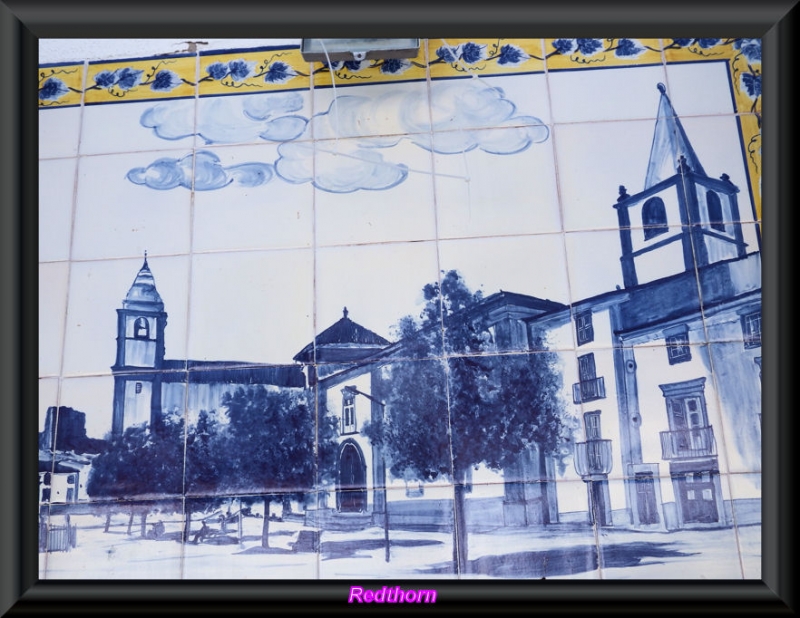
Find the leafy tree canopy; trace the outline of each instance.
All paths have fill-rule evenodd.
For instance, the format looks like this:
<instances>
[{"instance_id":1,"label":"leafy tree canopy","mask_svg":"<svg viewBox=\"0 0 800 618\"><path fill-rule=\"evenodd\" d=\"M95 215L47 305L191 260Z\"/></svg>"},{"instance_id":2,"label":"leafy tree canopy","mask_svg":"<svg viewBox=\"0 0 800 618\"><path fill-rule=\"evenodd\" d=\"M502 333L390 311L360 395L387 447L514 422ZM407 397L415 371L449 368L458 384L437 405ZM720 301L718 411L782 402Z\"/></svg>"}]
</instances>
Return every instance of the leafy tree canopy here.
<instances>
[{"instance_id":1,"label":"leafy tree canopy","mask_svg":"<svg viewBox=\"0 0 800 618\"><path fill-rule=\"evenodd\" d=\"M445 273L440 282L428 284L423 289L425 304L418 319L408 316L398 321L397 330L416 360L398 361L386 368L379 396L387 402L387 418L363 428L372 441L384 446L391 462L390 470L394 476L409 479L432 480L443 474L461 482L468 468L481 464L500 470L514 463L521 452L534 445L546 454L559 455L571 429L561 401L562 382L554 353L541 350L529 353L497 354L490 325L481 310L482 293L471 291L457 271L452 270Z\"/></svg>"}]
</instances>

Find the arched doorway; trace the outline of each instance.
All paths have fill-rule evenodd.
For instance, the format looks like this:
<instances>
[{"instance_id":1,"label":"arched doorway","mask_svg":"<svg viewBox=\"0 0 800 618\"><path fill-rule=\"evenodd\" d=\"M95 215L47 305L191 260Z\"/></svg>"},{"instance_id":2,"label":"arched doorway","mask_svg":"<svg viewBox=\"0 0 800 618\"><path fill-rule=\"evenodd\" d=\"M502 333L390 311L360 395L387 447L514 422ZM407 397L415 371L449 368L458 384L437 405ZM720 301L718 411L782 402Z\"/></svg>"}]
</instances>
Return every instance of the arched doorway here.
<instances>
[{"instance_id":1,"label":"arched doorway","mask_svg":"<svg viewBox=\"0 0 800 618\"><path fill-rule=\"evenodd\" d=\"M367 508L366 467L361 449L354 441L346 441L341 448L339 458L339 474L337 496L337 508L339 512L364 512Z\"/></svg>"}]
</instances>

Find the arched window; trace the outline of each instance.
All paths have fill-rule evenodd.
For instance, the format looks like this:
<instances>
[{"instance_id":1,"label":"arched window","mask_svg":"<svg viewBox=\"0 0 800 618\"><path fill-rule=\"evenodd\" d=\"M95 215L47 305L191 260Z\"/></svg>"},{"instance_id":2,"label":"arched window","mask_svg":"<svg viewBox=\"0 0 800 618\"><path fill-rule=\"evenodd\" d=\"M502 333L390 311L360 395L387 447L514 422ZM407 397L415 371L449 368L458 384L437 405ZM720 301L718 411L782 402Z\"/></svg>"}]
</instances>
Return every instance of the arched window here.
<instances>
[{"instance_id":1,"label":"arched window","mask_svg":"<svg viewBox=\"0 0 800 618\"><path fill-rule=\"evenodd\" d=\"M149 324L146 318L140 317L135 320L134 325L134 338L139 339L149 339Z\"/></svg>"},{"instance_id":2,"label":"arched window","mask_svg":"<svg viewBox=\"0 0 800 618\"><path fill-rule=\"evenodd\" d=\"M706 197L709 220L712 229L725 232L725 226L721 202L718 194L713 191L707 191Z\"/></svg>"},{"instance_id":3,"label":"arched window","mask_svg":"<svg viewBox=\"0 0 800 618\"><path fill-rule=\"evenodd\" d=\"M668 228L667 223L666 210L663 200L659 197L652 197L645 202L642 209L642 220L644 228L644 239L648 240L654 237L667 232Z\"/></svg>"}]
</instances>

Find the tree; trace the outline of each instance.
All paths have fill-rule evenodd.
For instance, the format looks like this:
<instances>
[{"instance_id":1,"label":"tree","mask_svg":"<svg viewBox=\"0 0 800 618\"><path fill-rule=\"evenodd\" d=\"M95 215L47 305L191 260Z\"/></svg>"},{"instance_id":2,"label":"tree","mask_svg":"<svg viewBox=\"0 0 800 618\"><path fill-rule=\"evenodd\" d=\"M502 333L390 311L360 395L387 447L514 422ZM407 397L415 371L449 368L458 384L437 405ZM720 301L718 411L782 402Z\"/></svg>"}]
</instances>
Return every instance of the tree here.
<instances>
[{"instance_id":1,"label":"tree","mask_svg":"<svg viewBox=\"0 0 800 618\"><path fill-rule=\"evenodd\" d=\"M220 423L215 412L200 410L196 423L189 427L186 440L185 485L186 498L185 507L186 518L184 524L183 539L186 543L190 537L192 513L216 507L225 502L226 498L220 491L225 481L226 470L227 446L225 438L225 426Z\"/></svg>"},{"instance_id":2,"label":"tree","mask_svg":"<svg viewBox=\"0 0 800 618\"><path fill-rule=\"evenodd\" d=\"M282 501L287 496L299 498L313 491L332 473L335 449L336 421L326 416L318 418L310 391L298 389L274 389L260 386L240 387L222 397L222 407L226 410L229 422L224 436L226 457L223 488L230 495L257 494L262 496L264 504L264 519L262 533L262 547L269 548L269 508L272 501Z\"/></svg>"},{"instance_id":3,"label":"tree","mask_svg":"<svg viewBox=\"0 0 800 618\"><path fill-rule=\"evenodd\" d=\"M129 427L121 434L107 438L107 448L93 460L86 490L90 497L137 499L131 503L131 523L136 512L140 515L142 537L146 536L146 518L155 501L165 496L179 497L183 491L184 451L184 425L182 417L176 414L168 414L158 425L158 429L153 429L146 423Z\"/></svg>"},{"instance_id":4,"label":"tree","mask_svg":"<svg viewBox=\"0 0 800 618\"><path fill-rule=\"evenodd\" d=\"M382 445L391 462L390 471L394 477L430 481L442 477L453 479L454 487L454 568L463 573L468 565L465 501L467 474L470 469L481 464L498 471L517 465L524 453L536 448L542 455L559 455L570 429L561 400L561 379L553 353L540 349L532 353L498 354L486 319L480 312L481 292L471 292L457 271L448 271L439 283L428 284L423 289L425 304L419 320L407 316L398 323L397 329L412 360L392 363L380 394L387 404L386 420L373 423L363 429L373 442Z\"/></svg>"}]
</instances>

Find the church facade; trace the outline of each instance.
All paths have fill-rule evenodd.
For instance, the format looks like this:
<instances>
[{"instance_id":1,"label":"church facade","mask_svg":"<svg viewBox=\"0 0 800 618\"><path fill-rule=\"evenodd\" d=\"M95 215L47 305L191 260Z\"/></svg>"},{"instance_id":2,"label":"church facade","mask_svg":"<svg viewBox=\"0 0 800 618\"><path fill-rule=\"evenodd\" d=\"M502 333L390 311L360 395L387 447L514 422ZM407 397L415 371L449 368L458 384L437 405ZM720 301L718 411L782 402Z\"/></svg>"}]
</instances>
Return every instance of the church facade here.
<instances>
[{"instance_id":1,"label":"church facade","mask_svg":"<svg viewBox=\"0 0 800 618\"><path fill-rule=\"evenodd\" d=\"M132 425L148 422L153 426L159 423L164 413L187 409L190 415L217 409L224 393L231 392L240 386L259 384L271 386L301 388L305 386L305 376L297 366L282 366L236 362L181 360L165 359L165 330L167 326L167 314L146 257L117 313L117 334L116 361L112 368L114 384L112 434L119 434Z\"/></svg>"}]
</instances>

